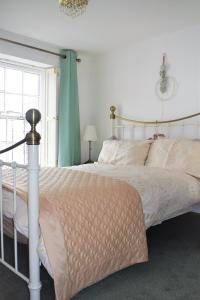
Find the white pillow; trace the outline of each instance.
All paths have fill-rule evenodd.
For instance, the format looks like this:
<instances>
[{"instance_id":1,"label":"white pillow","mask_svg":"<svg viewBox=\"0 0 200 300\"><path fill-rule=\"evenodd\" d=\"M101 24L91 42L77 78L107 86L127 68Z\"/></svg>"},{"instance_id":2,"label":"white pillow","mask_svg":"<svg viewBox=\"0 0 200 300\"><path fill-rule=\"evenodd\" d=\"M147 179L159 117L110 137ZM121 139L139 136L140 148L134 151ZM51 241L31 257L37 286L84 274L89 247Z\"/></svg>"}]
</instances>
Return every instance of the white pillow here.
<instances>
[{"instance_id":1,"label":"white pillow","mask_svg":"<svg viewBox=\"0 0 200 300\"><path fill-rule=\"evenodd\" d=\"M98 162L101 163L117 165L144 165L148 154L151 142L152 141L148 141L116 140L108 140L104 141L103 146L98 159Z\"/></svg>"},{"instance_id":2,"label":"white pillow","mask_svg":"<svg viewBox=\"0 0 200 300\"><path fill-rule=\"evenodd\" d=\"M148 157L146 162L146 166L153 167L161 167L169 169L183 170L185 172L198 178L200 178L200 141L195 140L183 139L160 139L153 142L150 149Z\"/></svg>"},{"instance_id":3,"label":"white pillow","mask_svg":"<svg viewBox=\"0 0 200 300\"><path fill-rule=\"evenodd\" d=\"M200 178L200 141L181 139L183 140L176 140L176 141L170 151L168 157L166 164L166 168L170 169L174 169L183 170L187 173L198 178Z\"/></svg>"},{"instance_id":4,"label":"white pillow","mask_svg":"<svg viewBox=\"0 0 200 300\"><path fill-rule=\"evenodd\" d=\"M176 140L174 139L167 139L161 138L163 139L158 139L152 142L150 149L145 165L151 167L165 167L168 157L168 155Z\"/></svg>"}]
</instances>

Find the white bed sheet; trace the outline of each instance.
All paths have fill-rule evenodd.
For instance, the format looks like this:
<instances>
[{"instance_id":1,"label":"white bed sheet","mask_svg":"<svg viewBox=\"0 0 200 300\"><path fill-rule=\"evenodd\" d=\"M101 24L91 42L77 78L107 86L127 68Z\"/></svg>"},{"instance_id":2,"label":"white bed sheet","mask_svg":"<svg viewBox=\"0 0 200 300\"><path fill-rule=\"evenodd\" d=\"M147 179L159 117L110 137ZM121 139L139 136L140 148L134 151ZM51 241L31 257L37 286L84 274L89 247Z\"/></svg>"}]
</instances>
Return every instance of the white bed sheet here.
<instances>
[{"instance_id":1,"label":"white bed sheet","mask_svg":"<svg viewBox=\"0 0 200 300\"><path fill-rule=\"evenodd\" d=\"M113 178L124 180L136 188L140 195L142 202L146 229L163 221L191 210L192 206L200 202L200 182L193 177L182 172L173 170L174 171L158 168L153 168L142 166L116 166L97 163L92 164L71 167L70 169L84 171L94 173L105 176L109 176ZM13 194L3 189L3 209L6 216L14 219L15 225L18 231L28 237L28 228L27 205L23 200L17 197L17 209L15 217L13 213ZM52 274L45 248L42 238L41 237L39 248L40 259L50 274Z\"/></svg>"}]
</instances>

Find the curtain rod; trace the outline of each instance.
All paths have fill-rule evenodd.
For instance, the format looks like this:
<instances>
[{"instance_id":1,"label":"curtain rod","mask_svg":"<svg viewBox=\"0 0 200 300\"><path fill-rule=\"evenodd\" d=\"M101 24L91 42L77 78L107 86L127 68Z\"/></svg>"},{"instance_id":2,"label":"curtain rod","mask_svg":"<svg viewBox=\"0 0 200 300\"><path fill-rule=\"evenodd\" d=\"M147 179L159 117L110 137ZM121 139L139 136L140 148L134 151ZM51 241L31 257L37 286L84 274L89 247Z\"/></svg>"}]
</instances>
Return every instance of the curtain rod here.
<instances>
[{"instance_id":1,"label":"curtain rod","mask_svg":"<svg viewBox=\"0 0 200 300\"><path fill-rule=\"evenodd\" d=\"M36 47L25 44L11 40L0 37L0 40L6 42L17 45L28 48L39 51L53 55L58 56L65 59L67 58L66 55L61 54L57 53L47 50L46 50ZM81 59L79 58L76 59L77 62L81 62Z\"/></svg>"}]
</instances>

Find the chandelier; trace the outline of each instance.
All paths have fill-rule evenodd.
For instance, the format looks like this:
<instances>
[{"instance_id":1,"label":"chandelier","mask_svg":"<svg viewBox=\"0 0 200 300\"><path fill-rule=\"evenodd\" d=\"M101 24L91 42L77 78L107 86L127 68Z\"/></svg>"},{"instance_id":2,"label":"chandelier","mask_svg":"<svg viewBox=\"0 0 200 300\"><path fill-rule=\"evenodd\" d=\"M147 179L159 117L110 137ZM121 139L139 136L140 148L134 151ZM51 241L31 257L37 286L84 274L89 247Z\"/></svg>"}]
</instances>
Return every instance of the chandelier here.
<instances>
[{"instance_id":1,"label":"chandelier","mask_svg":"<svg viewBox=\"0 0 200 300\"><path fill-rule=\"evenodd\" d=\"M59 4L62 11L69 16L74 17L76 17L84 13L88 4L89 0L59 0Z\"/></svg>"}]
</instances>

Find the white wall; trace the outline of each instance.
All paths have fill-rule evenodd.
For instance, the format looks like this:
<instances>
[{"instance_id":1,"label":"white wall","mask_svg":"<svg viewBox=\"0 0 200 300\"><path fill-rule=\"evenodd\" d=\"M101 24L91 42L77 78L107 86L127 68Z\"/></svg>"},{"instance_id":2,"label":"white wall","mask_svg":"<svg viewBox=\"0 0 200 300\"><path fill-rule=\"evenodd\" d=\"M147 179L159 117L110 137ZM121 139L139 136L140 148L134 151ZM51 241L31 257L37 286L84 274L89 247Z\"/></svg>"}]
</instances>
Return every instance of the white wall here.
<instances>
[{"instance_id":1,"label":"white wall","mask_svg":"<svg viewBox=\"0 0 200 300\"><path fill-rule=\"evenodd\" d=\"M98 107L96 117L100 134L100 139L96 154L97 155L103 139L107 138L110 134L109 109L110 105L116 105L120 113L129 117L139 119L152 119L154 120L162 118L162 104L164 109L163 118L172 118L195 112L200 111L200 27L194 27L189 29L158 37L149 39L137 44L128 47L122 46L121 48L101 56L98 63ZM177 95L172 99L163 103L158 99L155 93L155 84L159 78L159 70L161 62L162 53L166 53L169 66L168 74L176 78L178 85Z\"/></svg>"},{"instance_id":2,"label":"white wall","mask_svg":"<svg viewBox=\"0 0 200 300\"><path fill-rule=\"evenodd\" d=\"M83 61L80 63L78 63L78 72L79 94L79 100L80 116L81 138L81 150L82 162L88 161L88 143L83 140L83 136L86 125L95 124L96 126L96 117L95 113L97 105L97 96L96 92L97 88L96 63L96 57L91 55L83 54L85 53L80 53L79 55ZM96 144L93 143L92 146L94 148L92 152L92 158L97 158L94 156Z\"/></svg>"},{"instance_id":3,"label":"white wall","mask_svg":"<svg viewBox=\"0 0 200 300\"><path fill-rule=\"evenodd\" d=\"M8 55L15 56L20 58L34 61L39 62L45 64L57 66L59 65L59 60L57 56L54 56L49 54L19 46L2 41L0 41L0 53ZM3 39L4 38L27 44L31 46L32 46L45 49L54 52L59 52L59 48L55 46L28 38L23 36L12 33L6 31L0 30L0 35Z\"/></svg>"},{"instance_id":4,"label":"white wall","mask_svg":"<svg viewBox=\"0 0 200 300\"><path fill-rule=\"evenodd\" d=\"M89 54L80 52L77 56L81 58L82 62L77 64L79 85L80 116L81 134L81 145L82 163L88 159L88 148L87 142L83 141L82 137L85 126L89 124L94 123L94 115L93 113L95 105L95 98L96 94L94 90L95 90L96 86L96 77L94 73L96 64L96 57ZM59 67L59 58L55 56L34 50L0 41L0 53L23 59L29 60L43 64ZM34 40L14 34L0 30L1 37L7 38L16 41L52 51L58 52L61 50L57 47L49 44Z\"/></svg>"},{"instance_id":5,"label":"white wall","mask_svg":"<svg viewBox=\"0 0 200 300\"><path fill-rule=\"evenodd\" d=\"M200 110L200 27L194 27L189 29L158 37L149 39L139 43L127 46L123 45L120 48L103 55L95 56L85 53L78 53L83 62L78 64L79 90L80 108L81 130L82 136L86 124L93 124L97 126L97 131L99 139L97 143L93 143L93 159L97 158L103 139L110 137L110 130L109 109L110 105L115 105L120 113L132 118L145 119L151 119L172 118L195 112ZM159 78L159 70L163 51L167 56L167 60L169 64L168 74L176 78L178 85L178 93L172 100L162 103L155 94L155 84ZM0 53L4 53L56 66L59 66L59 59L54 56L0 42ZM18 41L30 43L35 46L55 51L60 51L57 47L39 42L23 38L15 35L10 35L0 32L2 36L8 37ZM81 144L82 150L82 162L88 159L88 144L82 140ZM162 117L162 106L164 109L164 113Z\"/></svg>"}]
</instances>

